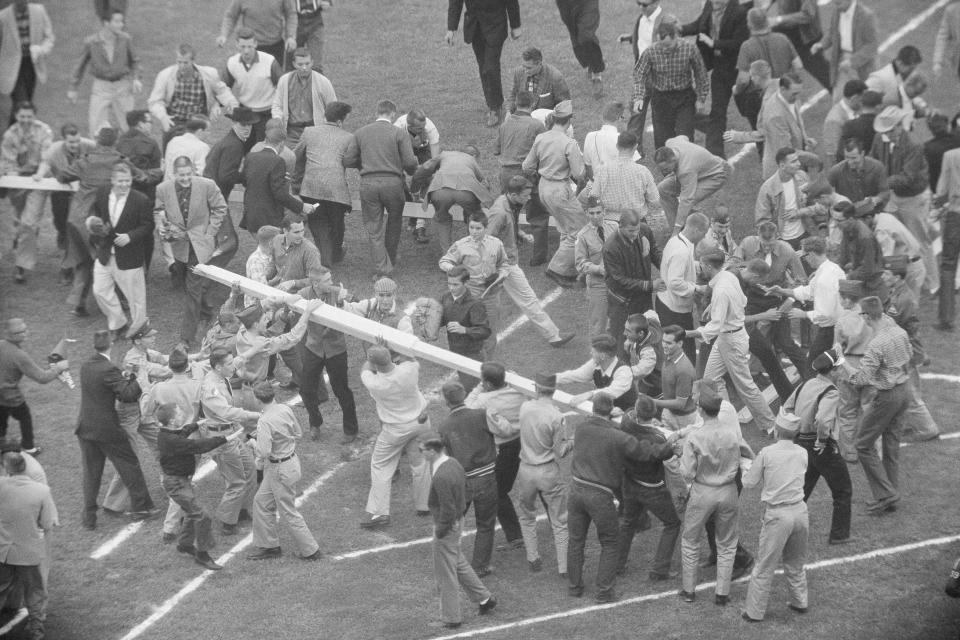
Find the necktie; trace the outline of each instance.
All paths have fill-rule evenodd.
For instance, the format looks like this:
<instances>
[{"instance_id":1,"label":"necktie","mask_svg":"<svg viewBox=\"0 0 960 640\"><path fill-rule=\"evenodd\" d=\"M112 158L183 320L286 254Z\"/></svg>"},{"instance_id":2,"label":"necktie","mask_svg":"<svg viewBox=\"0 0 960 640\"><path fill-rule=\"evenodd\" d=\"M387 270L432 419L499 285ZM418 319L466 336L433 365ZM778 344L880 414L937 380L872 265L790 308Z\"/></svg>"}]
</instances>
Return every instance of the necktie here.
<instances>
[{"instance_id":1,"label":"necktie","mask_svg":"<svg viewBox=\"0 0 960 640\"><path fill-rule=\"evenodd\" d=\"M597 234L599 238L602 243L605 242L605 232L602 224L597 227Z\"/></svg>"}]
</instances>

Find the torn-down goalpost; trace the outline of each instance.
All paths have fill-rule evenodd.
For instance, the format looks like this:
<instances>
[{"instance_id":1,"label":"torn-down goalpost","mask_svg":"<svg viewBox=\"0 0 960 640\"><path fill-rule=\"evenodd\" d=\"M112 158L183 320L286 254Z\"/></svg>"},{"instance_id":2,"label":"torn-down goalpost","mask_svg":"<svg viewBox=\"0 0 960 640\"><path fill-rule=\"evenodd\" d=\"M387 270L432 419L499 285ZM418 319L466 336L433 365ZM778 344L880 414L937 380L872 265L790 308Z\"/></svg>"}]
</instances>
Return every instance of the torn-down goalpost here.
<instances>
[{"instance_id":1,"label":"torn-down goalpost","mask_svg":"<svg viewBox=\"0 0 960 640\"><path fill-rule=\"evenodd\" d=\"M452 352L438 345L425 342L415 336L381 324L326 303L311 314L310 321L316 322L368 342L375 342L382 337L390 349L404 355L429 361L448 368L460 371L479 378L481 362ZM260 298L286 297L290 294L265 284L257 282L219 267L201 264L193 268L195 273L229 287L236 283L244 293ZM531 397L535 397L535 386L533 381L508 371L506 377L506 383L513 388ZM589 415L593 407L589 401L577 406L570 405L571 394L556 390L553 396L555 402L579 413ZM302 313L306 302L302 300L293 305Z\"/></svg>"}]
</instances>

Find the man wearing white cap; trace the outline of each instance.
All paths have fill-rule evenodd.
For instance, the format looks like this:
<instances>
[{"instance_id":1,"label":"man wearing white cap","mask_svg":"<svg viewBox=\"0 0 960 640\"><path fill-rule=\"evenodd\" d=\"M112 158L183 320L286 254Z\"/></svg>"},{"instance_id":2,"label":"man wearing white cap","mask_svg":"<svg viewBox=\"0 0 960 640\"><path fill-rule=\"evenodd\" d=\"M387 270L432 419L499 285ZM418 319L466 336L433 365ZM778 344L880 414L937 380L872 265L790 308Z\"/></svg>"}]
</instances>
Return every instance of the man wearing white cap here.
<instances>
[{"instance_id":1,"label":"man wearing white cap","mask_svg":"<svg viewBox=\"0 0 960 640\"><path fill-rule=\"evenodd\" d=\"M398 284L390 278L384 277L376 281L374 287L375 297L354 302L344 301L343 309L406 333L413 334L413 327L409 315L404 311L402 303L397 299Z\"/></svg>"},{"instance_id":2,"label":"man wearing white cap","mask_svg":"<svg viewBox=\"0 0 960 640\"><path fill-rule=\"evenodd\" d=\"M575 266L574 246L577 232L587 223L585 214L570 184L571 180L578 181L583 179L586 169L582 154L576 141L567 136L566 130L573 116L572 103L567 99L555 106L553 124L551 129L537 136L522 166L524 172L536 172L540 174L539 188L540 198L547 211L554 217L561 235L560 246L547 267L546 275L562 286L573 287L578 275Z\"/></svg>"},{"instance_id":3,"label":"man wearing white cap","mask_svg":"<svg viewBox=\"0 0 960 640\"><path fill-rule=\"evenodd\" d=\"M886 209L896 215L913 234L920 243L921 254L927 273L925 284L931 293L936 292L939 286L936 261L931 244L932 240L927 221L930 203L928 166L922 146L912 139L907 129L906 119L911 113L893 105L884 108L874 121L875 138L869 155L886 166L889 186L892 192Z\"/></svg>"}]
</instances>

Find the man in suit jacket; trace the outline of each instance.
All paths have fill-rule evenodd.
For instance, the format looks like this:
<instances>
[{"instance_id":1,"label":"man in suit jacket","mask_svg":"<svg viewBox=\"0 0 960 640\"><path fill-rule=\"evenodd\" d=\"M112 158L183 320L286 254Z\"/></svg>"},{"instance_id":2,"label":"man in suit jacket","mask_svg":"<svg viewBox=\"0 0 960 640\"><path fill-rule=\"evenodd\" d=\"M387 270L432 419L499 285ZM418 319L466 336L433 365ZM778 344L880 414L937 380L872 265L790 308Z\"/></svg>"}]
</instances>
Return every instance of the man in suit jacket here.
<instances>
[{"instance_id":1,"label":"man in suit jacket","mask_svg":"<svg viewBox=\"0 0 960 640\"><path fill-rule=\"evenodd\" d=\"M960 2L953 2L945 8L936 39L933 57L933 74L938 78L942 75L944 61L954 74L960 74Z\"/></svg>"},{"instance_id":2,"label":"man in suit jacket","mask_svg":"<svg viewBox=\"0 0 960 640\"><path fill-rule=\"evenodd\" d=\"M223 249L217 246L218 234L229 212L227 204L217 186L212 180L195 175L194 166L188 158L181 156L173 161L175 179L165 181L158 186L155 211L160 214L161 237L168 243L175 261L173 271L185 294L180 340L188 345L195 346L197 327L203 317L211 318L216 309L225 301L228 289L192 272L190 267L207 262L223 253Z\"/></svg>"},{"instance_id":3,"label":"man in suit jacket","mask_svg":"<svg viewBox=\"0 0 960 640\"><path fill-rule=\"evenodd\" d=\"M108 327L117 335L125 328L137 329L147 321L144 265L147 259L147 245L154 229L153 205L147 197L132 188L132 174L128 165L119 163L113 167L110 188L103 188L97 193L91 213L86 222L95 259L93 269L93 293L98 305L108 320ZM131 317L128 323L115 290L118 286L128 301Z\"/></svg>"},{"instance_id":4,"label":"man in suit jacket","mask_svg":"<svg viewBox=\"0 0 960 640\"><path fill-rule=\"evenodd\" d=\"M824 49L829 64L834 90L833 100L841 100L843 88L848 81L856 79L863 81L874 71L878 42L878 33L875 13L860 0L834 0L835 7L829 29L822 39L811 46L811 54Z\"/></svg>"},{"instance_id":5,"label":"man in suit jacket","mask_svg":"<svg viewBox=\"0 0 960 640\"><path fill-rule=\"evenodd\" d=\"M244 212L239 226L255 236L260 227L265 225L280 226L284 215L284 208L301 212L305 215L309 214L317 207L306 204L291 194L286 164L280 154L285 138L281 122L276 118L267 122L264 144L262 149L247 155L240 173L241 182L245 185L244 198Z\"/></svg>"},{"instance_id":6,"label":"man in suit jacket","mask_svg":"<svg viewBox=\"0 0 960 640\"><path fill-rule=\"evenodd\" d=\"M47 75L45 60L52 50L55 40L50 19L43 5L25 0L16 0L0 12L0 94L10 95L12 104L16 105L21 102L32 102L36 83L46 83ZM18 21L25 17L29 23L27 42L21 40ZM28 56L22 55L25 47L30 51ZM14 113L10 113L10 122L12 125Z\"/></svg>"},{"instance_id":7,"label":"man in suit jacket","mask_svg":"<svg viewBox=\"0 0 960 640\"><path fill-rule=\"evenodd\" d=\"M823 36L817 0L775 0L776 8L768 8L768 13L773 12L779 14L771 17L770 22L773 29L787 35L793 44L803 63L805 69L828 91L832 90L829 66L821 51L813 51L813 45L820 41Z\"/></svg>"},{"instance_id":8,"label":"man in suit jacket","mask_svg":"<svg viewBox=\"0 0 960 640\"><path fill-rule=\"evenodd\" d=\"M486 123L488 127L497 126L500 120L503 103L503 97L501 75L501 52L507 37L507 26L509 21L510 34L513 39L519 38L521 34L519 0L449 0L448 8L446 40L447 44L452 45L455 32L457 31L464 5L466 3L466 13L464 17L464 42L472 45L478 65L483 93L489 111Z\"/></svg>"},{"instance_id":9,"label":"man in suit jacket","mask_svg":"<svg viewBox=\"0 0 960 640\"><path fill-rule=\"evenodd\" d=\"M280 119L285 132L287 144L291 149L295 147L306 127L323 123L326 106L337 100L333 86L327 77L313 69L313 61L309 50L301 46L294 52L293 57L295 70L285 74L278 79L271 110L271 117Z\"/></svg>"},{"instance_id":10,"label":"man in suit jacket","mask_svg":"<svg viewBox=\"0 0 960 640\"><path fill-rule=\"evenodd\" d=\"M746 11L734 0L707 0L700 15L696 20L681 27L681 36L696 36L698 47L707 69L711 71L711 110L705 121L706 147L714 155L725 158L723 135L726 128L726 118L733 87L737 79L737 62L741 44L750 37L746 19Z\"/></svg>"},{"instance_id":11,"label":"man in suit jacket","mask_svg":"<svg viewBox=\"0 0 960 640\"><path fill-rule=\"evenodd\" d=\"M105 462L108 458L131 493L131 516L136 519L150 518L158 513L149 494L139 462L126 433L121 427L115 405L117 401L136 402L142 392L135 376L125 374L109 360L113 342L109 331L102 330L94 333L94 355L80 366L80 411L75 433L78 438L82 458L84 507L82 522L85 529L92 530L97 526L97 500Z\"/></svg>"}]
</instances>

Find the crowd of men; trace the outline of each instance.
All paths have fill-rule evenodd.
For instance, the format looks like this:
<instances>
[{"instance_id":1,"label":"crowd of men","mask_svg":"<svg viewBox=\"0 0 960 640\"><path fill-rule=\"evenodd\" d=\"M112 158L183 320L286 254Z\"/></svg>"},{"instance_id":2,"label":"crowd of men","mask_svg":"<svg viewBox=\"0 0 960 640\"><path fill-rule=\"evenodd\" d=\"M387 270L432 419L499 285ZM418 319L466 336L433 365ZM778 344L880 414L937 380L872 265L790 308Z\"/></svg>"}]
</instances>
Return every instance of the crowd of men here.
<instances>
[{"instance_id":1,"label":"crowd of men","mask_svg":"<svg viewBox=\"0 0 960 640\"><path fill-rule=\"evenodd\" d=\"M255 560L281 557L277 513L292 532L300 558L317 561L324 554L294 503L301 471L296 442L304 433L321 440L328 383L342 411L342 445L355 446L361 434L344 333L309 319L314 310L330 305L434 342L443 328L450 351L482 362L480 380L463 372L443 384L444 418L432 425L417 360L368 345L360 377L382 423L371 452L369 493L361 528L389 527L391 486L402 457L410 464L415 512L433 518L435 568L444 627L461 626L460 587L487 615L498 603L481 579L491 574L496 522L507 539L499 554L524 550L530 572L543 571L536 516L544 504L553 534L558 572L575 598L585 594L584 551L589 524L594 523L601 547L594 596L599 603L616 601L615 581L629 567L632 539L655 517L664 523L649 572L650 581L677 581L671 567L678 538L681 549L680 599L694 602L700 569L716 565L715 604L728 605L731 580L751 573L743 619L763 620L774 573L782 561L795 613L809 610L804 565L809 530L806 503L822 475L833 497L829 544L851 542L852 465L861 465L870 490L866 512L884 518L897 510L899 442L935 438L940 433L921 396L919 369L929 361L920 339L919 299L939 297L939 330L953 331L960 216L960 122L922 99L928 84L918 48L904 45L890 64L878 64L876 15L860 0L834 0L833 18L824 32L813 0L707 0L697 20L681 25L666 0L642 0L634 31L620 36L635 56L632 100L603 105L603 127L576 142L569 84L536 47L526 47L506 97L501 87L500 54L505 39L521 37L519 3L450 0L445 40L452 45L464 11L464 38L475 49L499 173L499 192L483 174L476 144L441 151L440 132L423 112L380 99L375 121L350 131L343 127L352 107L339 99L322 66L324 0L232 0L216 44L237 43L222 69L200 65L188 43L156 77L145 110L133 109L144 72L118 3L96 3L102 29L84 41L67 97L75 102L85 73L93 75L86 137L76 123L60 123L58 141L31 101L55 39L44 5L18 0L0 12L0 91L12 99L11 123L0 143L0 173L37 182L5 192L14 210L14 282L27 284L38 265L38 237L49 198L71 313L86 318L90 292L107 322L93 337L93 355L81 365L78 436L83 466L83 527L94 530L100 513L146 520L159 515L140 465L148 456L158 461L169 501L162 538L209 571L223 568L210 556L217 536L234 536L251 520ZM27 355L28 322L12 317L0 346L0 437L14 419L22 439L4 439L0 502L0 602L22 592L33 637L42 638L49 556L42 543L58 519L50 494L34 477L40 451L21 380L67 380L70 364L57 349L45 369ZM543 265L551 282L582 293L591 358L575 369L537 374L535 398L510 387L498 342L505 291L552 348L564 347L578 332L560 330L532 289L523 268ZM406 211L430 205L448 292L406 307L394 278ZM360 212L376 274L373 299L358 299L332 278L345 253L345 216L353 207L347 174L358 169ZM730 142L755 143L763 168L749 235L736 239L730 231L736 214L722 204L732 169L724 150ZM595 100L604 93L597 0L556 2ZM147 274L153 259L163 260L184 305L175 349L162 355L147 315ZM195 265L227 266L239 250L238 227L257 239L242 275L277 292L260 300L195 273ZM765 512L756 556L739 544L739 493L759 484ZM809 136L801 103L805 71L835 98L818 142ZM210 453L225 489L213 512L200 503L193 483L197 456ZM960 61L960 2L947 8L932 71ZM469 562L459 547L463 517L472 505L478 530ZM581 385L568 404L591 415L571 419L552 398L563 385ZM754 454L740 430L748 421L776 441ZM303 398L308 424L277 397L277 384ZM222 112L233 124L212 146L202 133ZM726 130L730 98L749 124L748 131ZM462 208L468 235L456 240L450 209ZM649 109L655 144L647 167L643 139ZM242 216L235 222L227 202L242 185ZM103 499L98 501L106 461L117 470ZM422 219L412 229L417 243L431 242ZM520 265L519 245L532 244L530 265ZM933 136L923 144L915 139L921 119ZM289 382L274 379L278 360L290 370ZM114 363L114 347L125 339L130 349ZM551 219L560 245L549 255Z\"/></svg>"}]
</instances>

